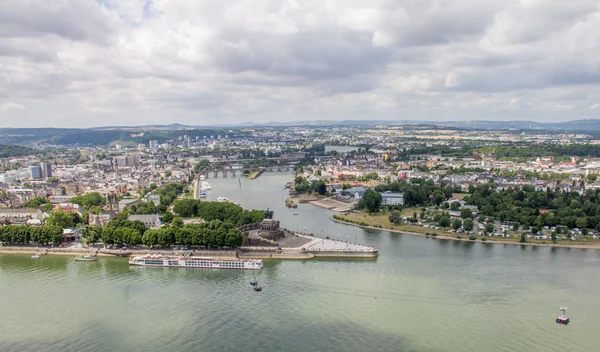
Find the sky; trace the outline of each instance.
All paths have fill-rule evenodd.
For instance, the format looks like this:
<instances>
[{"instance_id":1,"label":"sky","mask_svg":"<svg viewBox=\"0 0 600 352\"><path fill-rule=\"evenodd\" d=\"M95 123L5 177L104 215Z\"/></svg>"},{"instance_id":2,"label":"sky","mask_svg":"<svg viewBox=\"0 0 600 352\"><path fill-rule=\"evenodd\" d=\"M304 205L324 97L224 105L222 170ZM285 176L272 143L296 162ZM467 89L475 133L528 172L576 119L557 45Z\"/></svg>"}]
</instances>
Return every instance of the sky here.
<instances>
[{"instance_id":1,"label":"sky","mask_svg":"<svg viewBox=\"0 0 600 352\"><path fill-rule=\"evenodd\" d=\"M562 121L600 117L600 0L191 0L0 0L0 127L79 127L183 123L192 125L237 124L248 122L321 120L503 120Z\"/></svg>"}]
</instances>

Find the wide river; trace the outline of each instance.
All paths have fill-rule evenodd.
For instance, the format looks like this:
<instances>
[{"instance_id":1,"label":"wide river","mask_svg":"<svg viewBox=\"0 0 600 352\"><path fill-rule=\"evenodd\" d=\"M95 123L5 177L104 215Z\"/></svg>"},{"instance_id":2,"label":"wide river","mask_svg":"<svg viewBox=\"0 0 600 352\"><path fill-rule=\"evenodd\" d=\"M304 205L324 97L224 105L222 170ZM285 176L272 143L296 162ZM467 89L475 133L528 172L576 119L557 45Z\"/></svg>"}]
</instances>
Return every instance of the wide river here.
<instances>
[{"instance_id":1,"label":"wide river","mask_svg":"<svg viewBox=\"0 0 600 352\"><path fill-rule=\"evenodd\" d=\"M47 256L35 261L28 256L0 255L0 351L376 351L600 351L600 251L455 242L360 229L331 222L329 211L307 204L291 210L283 206L288 192L282 188L292 174L266 173L254 180L231 178L209 179L212 189L208 198L226 196L248 208L271 208L284 226L323 230L327 233L356 236L359 242L378 247L381 255L376 259L287 261L267 261L260 272L215 270L130 267L124 258L102 258L96 263L75 262L69 257ZM568 306L572 324L565 326L554 323L560 306ZM264 291L256 294L248 283L255 273Z\"/></svg>"}]
</instances>

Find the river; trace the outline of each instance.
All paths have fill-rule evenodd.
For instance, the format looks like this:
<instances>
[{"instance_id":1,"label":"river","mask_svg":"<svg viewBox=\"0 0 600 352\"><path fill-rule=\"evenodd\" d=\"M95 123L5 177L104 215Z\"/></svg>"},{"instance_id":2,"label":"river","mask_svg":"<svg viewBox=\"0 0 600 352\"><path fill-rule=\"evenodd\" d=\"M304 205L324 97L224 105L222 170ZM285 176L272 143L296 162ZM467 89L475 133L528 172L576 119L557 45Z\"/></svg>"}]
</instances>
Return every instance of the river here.
<instances>
[{"instance_id":1,"label":"river","mask_svg":"<svg viewBox=\"0 0 600 352\"><path fill-rule=\"evenodd\" d=\"M600 250L536 247L458 242L361 229L331 222L329 211L307 204L291 210L284 206L287 190L282 189L292 174L265 173L255 180L233 178L210 179L209 199L225 196L249 208L271 208L284 226L323 230L327 233L356 236L359 242L380 248L378 259L286 261L267 261L260 272L130 267L123 258L100 258L97 263L76 263L70 257L45 256L38 260L16 255L0 255L0 351L404 351L596 351L600 345L600 334L593 331L600 325L599 281ZM561 305L568 305L571 324L564 327L553 322ZM248 283L255 273L264 289L261 293L254 292Z\"/></svg>"}]
</instances>

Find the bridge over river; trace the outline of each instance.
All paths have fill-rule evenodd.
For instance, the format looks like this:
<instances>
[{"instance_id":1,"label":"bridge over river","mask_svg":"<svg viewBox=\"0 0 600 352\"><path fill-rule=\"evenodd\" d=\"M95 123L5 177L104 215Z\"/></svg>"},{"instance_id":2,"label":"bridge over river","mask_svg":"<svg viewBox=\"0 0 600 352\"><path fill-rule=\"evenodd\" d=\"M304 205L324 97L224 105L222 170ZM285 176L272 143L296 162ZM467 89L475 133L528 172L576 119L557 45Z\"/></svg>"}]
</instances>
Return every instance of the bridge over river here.
<instances>
[{"instance_id":1,"label":"bridge over river","mask_svg":"<svg viewBox=\"0 0 600 352\"><path fill-rule=\"evenodd\" d=\"M281 172L294 170L295 166L303 157L283 157L279 158L249 159L221 160L212 161L209 166L198 173L206 178L219 176L226 177L230 174L232 176L236 176L236 174L248 174L254 172ZM245 166L249 163L266 162L273 165L269 165L249 167Z\"/></svg>"}]
</instances>

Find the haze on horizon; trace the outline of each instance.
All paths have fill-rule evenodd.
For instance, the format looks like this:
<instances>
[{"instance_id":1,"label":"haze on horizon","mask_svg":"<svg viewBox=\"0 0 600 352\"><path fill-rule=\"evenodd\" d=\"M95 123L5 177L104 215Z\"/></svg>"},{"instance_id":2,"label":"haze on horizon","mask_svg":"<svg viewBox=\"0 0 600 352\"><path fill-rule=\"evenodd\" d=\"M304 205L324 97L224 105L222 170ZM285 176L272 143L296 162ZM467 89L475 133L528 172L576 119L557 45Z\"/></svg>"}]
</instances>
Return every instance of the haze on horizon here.
<instances>
[{"instance_id":1,"label":"haze on horizon","mask_svg":"<svg viewBox=\"0 0 600 352\"><path fill-rule=\"evenodd\" d=\"M0 4L0 127L83 127L113 125L182 124L201 125L275 121L368 119L375 120L514 120L559 121L599 117L600 102L600 3L596 0L526 0L504 1L480 0L305 0L231 0L227 1L159 0L3 0Z\"/></svg>"}]
</instances>

